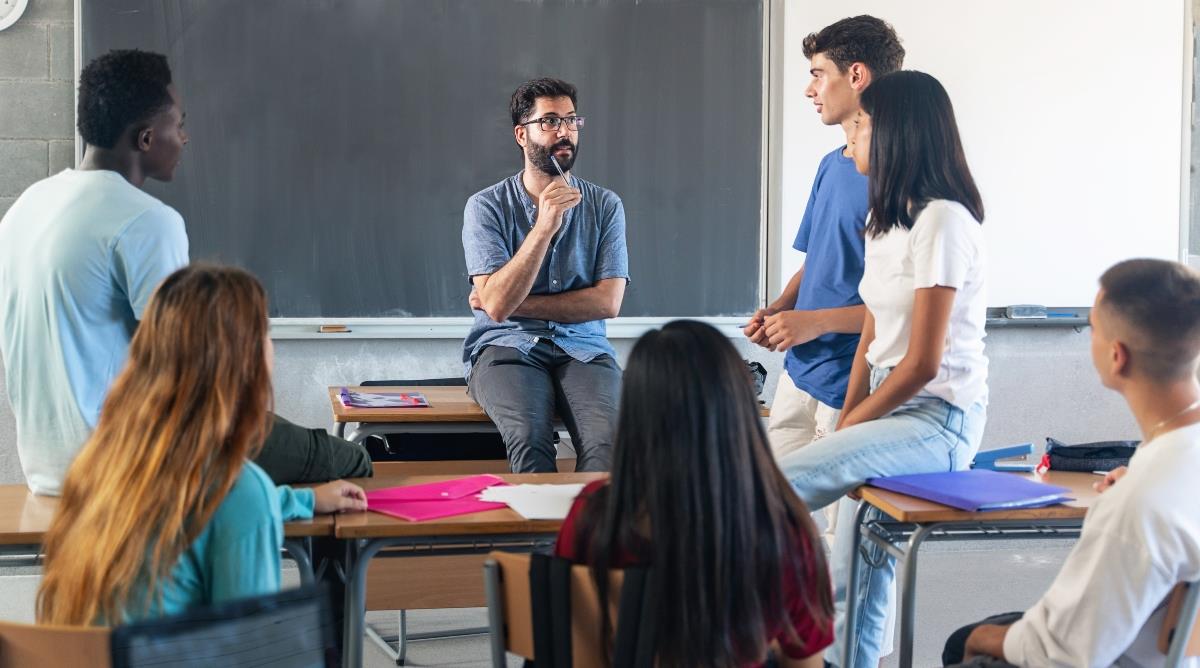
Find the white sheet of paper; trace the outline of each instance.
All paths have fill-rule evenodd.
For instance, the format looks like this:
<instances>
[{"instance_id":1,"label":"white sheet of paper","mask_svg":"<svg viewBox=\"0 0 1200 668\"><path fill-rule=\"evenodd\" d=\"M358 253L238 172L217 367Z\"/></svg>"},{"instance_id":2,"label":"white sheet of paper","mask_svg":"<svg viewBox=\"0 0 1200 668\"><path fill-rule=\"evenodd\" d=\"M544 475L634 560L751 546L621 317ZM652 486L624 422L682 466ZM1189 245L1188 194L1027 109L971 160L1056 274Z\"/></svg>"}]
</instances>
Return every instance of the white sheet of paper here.
<instances>
[{"instance_id":1,"label":"white sheet of paper","mask_svg":"<svg viewBox=\"0 0 1200 668\"><path fill-rule=\"evenodd\" d=\"M584 486L583 484L521 484L519 485L490 487L482 491L479 498L484 501L504 503L528 520L561 520L566 518L574 500Z\"/></svg>"}]
</instances>

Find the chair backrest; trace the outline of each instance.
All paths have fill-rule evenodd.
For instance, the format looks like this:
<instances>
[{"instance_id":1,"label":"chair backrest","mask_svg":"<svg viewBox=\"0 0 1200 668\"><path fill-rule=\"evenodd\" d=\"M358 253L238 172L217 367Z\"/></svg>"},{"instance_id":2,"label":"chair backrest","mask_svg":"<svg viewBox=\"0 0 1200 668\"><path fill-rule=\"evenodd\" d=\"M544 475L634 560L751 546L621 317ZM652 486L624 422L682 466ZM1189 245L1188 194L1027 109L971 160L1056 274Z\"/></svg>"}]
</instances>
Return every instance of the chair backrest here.
<instances>
[{"instance_id":1,"label":"chair backrest","mask_svg":"<svg viewBox=\"0 0 1200 668\"><path fill-rule=\"evenodd\" d=\"M325 586L309 586L275 594L226 602L192 610L180 615L124 625L112 630L112 668L138 668L152 666L237 668L269 665L276 668L321 668L333 665L334 631L328 591Z\"/></svg>"},{"instance_id":2,"label":"chair backrest","mask_svg":"<svg viewBox=\"0 0 1200 668\"><path fill-rule=\"evenodd\" d=\"M1169 595L1167 609L1159 639L1159 650L1168 655L1167 667L1182 665L1183 658L1200 656L1200 599L1200 583L1179 583ZM1189 633L1179 634L1180 628L1187 629Z\"/></svg>"},{"instance_id":3,"label":"chair backrest","mask_svg":"<svg viewBox=\"0 0 1200 668\"><path fill-rule=\"evenodd\" d=\"M467 386L467 382L464 377L453 377L449 378L392 380L366 380L361 382L359 386L463 386Z\"/></svg>"},{"instance_id":4,"label":"chair backrest","mask_svg":"<svg viewBox=\"0 0 1200 668\"><path fill-rule=\"evenodd\" d=\"M652 666L653 662L655 612L653 602L648 600L650 572L644 569L615 570L610 573L609 614L615 628L615 639L611 645L601 636L602 620L598 595L589 568L550 556L492 552L484 566L493 666L506 666L506 651L536 662L539 668L599 668L605 666Z\"/></svg>"},{"instance_id":5,"label":"chair backrest","mask_svg":"<svg viewBox=\"0 0 1200 668\"><path fill-rule=\"evenodd\" d=\"M91 666L97 668L106 668L110 667L110 629L99 627L74 627L24 624L0 622L0 668L25 668L31 666Z\"/></svg>"}]
</instances>

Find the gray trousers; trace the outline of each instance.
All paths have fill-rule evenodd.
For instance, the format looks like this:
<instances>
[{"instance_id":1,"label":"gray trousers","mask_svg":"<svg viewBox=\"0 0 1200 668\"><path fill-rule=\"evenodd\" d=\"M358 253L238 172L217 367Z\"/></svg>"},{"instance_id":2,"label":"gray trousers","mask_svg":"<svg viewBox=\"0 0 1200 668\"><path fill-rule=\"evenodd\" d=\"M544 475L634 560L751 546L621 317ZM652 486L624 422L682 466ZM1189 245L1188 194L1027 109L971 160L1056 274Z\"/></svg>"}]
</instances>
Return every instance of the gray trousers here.
<instances>
[{"instance_id":1,"label":"gray trousers","mask_svg":"<svg viewBox=\"0 0 1200 668\"><path fill-rule=\"evenodd\" d=\"M369 477L373 474L372 464L365 448L329 434L325 429L308 429L295 424L275 414L272 428L254 461L267 473L276 484L294 484L324 482L340 478Z\"/></svg>"},{"instance_id":2,"label":"gray trousers","mask_svg":"<svg viewBox=\"0 0 1200 668\"><path fill-rule=\"evenodd\" d=\"M610 355L602 355L587 363L575 360L548 339L541 339L527 355L514 348L488 345L476 358L469 385L469 393L495 423L505 443L511 470L515 473L556 472L553 418L557 412L570 434L577 454L576 471L611 471L613 441L620 393L621 369Z\"/></svg>"}]
</instances>

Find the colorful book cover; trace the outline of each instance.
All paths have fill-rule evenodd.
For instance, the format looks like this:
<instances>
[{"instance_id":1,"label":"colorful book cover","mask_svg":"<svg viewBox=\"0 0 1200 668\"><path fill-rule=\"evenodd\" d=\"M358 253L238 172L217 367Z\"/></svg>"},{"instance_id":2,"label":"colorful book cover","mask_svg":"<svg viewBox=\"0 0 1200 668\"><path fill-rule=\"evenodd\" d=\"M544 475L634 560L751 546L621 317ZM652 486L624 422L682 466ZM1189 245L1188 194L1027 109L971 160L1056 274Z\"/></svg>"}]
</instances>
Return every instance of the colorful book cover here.
<instances>
[{"instance_id":1,"label":"colorful book cover","mask_svg":"<svg viewBox=\"0 0 1200 668\"><path fill-rule=\"evenodd\" d=\"M395 392L369 392L353 391L343 386L340 391L340 400L344 406L356 408L423 408L431 406L423 394L418 392L407 393Z\"/></svg>"}]
</instances>

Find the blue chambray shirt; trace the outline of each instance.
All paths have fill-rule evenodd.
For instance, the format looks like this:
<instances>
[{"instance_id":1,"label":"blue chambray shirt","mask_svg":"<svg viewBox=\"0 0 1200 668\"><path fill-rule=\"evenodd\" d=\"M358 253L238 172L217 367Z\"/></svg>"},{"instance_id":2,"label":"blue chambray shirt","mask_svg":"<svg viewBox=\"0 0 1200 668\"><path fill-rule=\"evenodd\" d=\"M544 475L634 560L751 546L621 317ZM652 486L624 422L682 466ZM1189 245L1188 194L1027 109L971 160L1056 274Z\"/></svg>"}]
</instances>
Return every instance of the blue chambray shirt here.
<instances>
[{"instance_id":1,"label":"blue chambray shirt","mask_svg":"<svg viewBox=\"0 0 1200 668\"><path fill-rule=\"evenodd\" d=\"M629 278L623 204L615 193L571 175L570 184L582 192L582 202L564 214L563 225L549 248L530 291L531 295L548 295L590 287L600 280L614 278ZM536 205L525 189L519 173L470 197L465 208L462 235L468 277L493 274L510 261L531 230L536 217ZM527 354L541 338L548 337L574 359L587 363L602 353L615 357L615 351L607 340L605 321L599 320L572 324L516 317L497 323L481 310L475 310L473 326L464 343L463 358L465 375L469 379L474 360L487 345L516 348Z\"/></svg>"}]
</instances>

